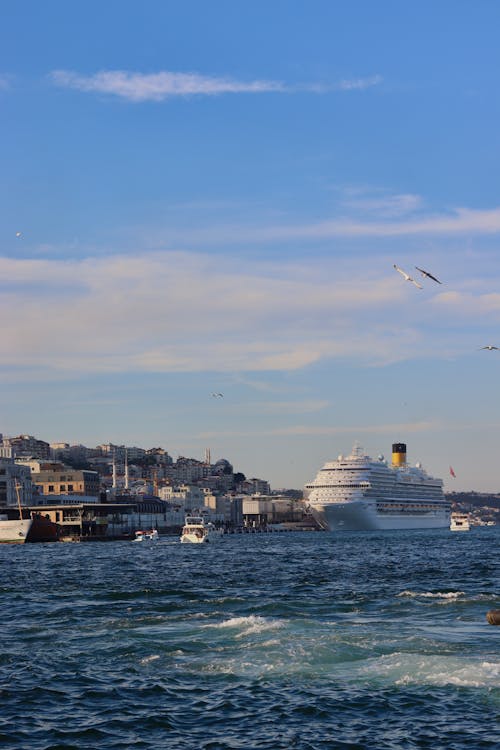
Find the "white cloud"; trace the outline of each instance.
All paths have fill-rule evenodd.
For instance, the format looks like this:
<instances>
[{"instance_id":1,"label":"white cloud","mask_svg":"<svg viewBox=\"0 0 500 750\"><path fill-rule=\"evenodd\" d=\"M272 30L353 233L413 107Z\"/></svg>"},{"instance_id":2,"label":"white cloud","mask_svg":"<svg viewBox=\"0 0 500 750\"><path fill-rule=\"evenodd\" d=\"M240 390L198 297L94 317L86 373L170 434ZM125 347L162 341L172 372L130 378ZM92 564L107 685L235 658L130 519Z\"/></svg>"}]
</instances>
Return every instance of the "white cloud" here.
<instances>
[{"instance_id":1,"label":"white cloud","mask_svg":"<svg viewBox=\"0 0 500 750\"><path fill-rule=\"evenodd\" d=\"M340 82L336 87L342 90L363 90L380 84L383 80L380 75L371 76L371 77L352 79L345 79Z\"/></svg>"},{"instance_id":2,"label":"white cloud","mask_svg":"<svg viewBox=\"0 0 500 750\"><path fill-rule=\"evenodd\" d=\"M352 210L359 214L376 214L383 217L392 218L410 214L421 208L422 202L421 196L413 194L390 194L380 190L371 192L363 191L345 190L347 197L341 200L341 206Z\"/></svg>"},{"instance_id":3,"label":"white cloud","mask_svg":"<svg viewBox=\"0 0 500 750\"><path fill-rule=\"evenodd\" d=\"M166 71L157 73L146 74L124 71L101 71L93 75L85 76L70 71L58 70L51 74L53 81L60 86L88 92L111 94L136 102L151 100L160 101L172 97L182 97L196 95L217 95L229 93L251 93L282 92L288 90L281 82L268 80L240 81L229 78L204 76L196 73L179 73Z\"/></svg>"},{"instance_id":4,"label":"white cloud","mask_svg":"<svg viewBox=\"0 0 500 750\"><path fill-rule=\"evenodd\" d=\"M53 82L59 86L87 92L93 92L114 95L134 102L149 101L162 101L169 98L199 95L209 96L232 93L288 93L304 91L314 93L324 93L334 91L362 90L379 84L382 79L378 76L341 81L340 83L327 85L319 84L287 85L280 81L261 79L246 82L227 77L207 76L192 72L181 72L163 71L149 74L119 70L100 71L92 75L83 75L73 71L55 70L50 74Z\"/></svg>"}]
</instances>

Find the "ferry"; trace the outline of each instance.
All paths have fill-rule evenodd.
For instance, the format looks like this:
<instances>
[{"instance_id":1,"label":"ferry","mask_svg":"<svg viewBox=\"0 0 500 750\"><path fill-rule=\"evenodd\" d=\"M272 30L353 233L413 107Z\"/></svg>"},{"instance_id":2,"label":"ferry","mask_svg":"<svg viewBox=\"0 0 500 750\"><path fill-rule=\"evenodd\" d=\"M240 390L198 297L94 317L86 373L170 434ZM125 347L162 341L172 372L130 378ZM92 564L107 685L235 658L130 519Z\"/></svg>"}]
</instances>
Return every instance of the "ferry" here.
<instances>
[{"instance_id":1,"label":"ferry","mask_svg":"<svg viewBox=\"0 0 500 750\"><path fill-rule=\"evenodd\" d=\"M203 517L199 516L186 516L180 539L181 543L206 543L218 541L223 534L223 529L216 528L213 523L204 521Z\"/></svg>"},{"instance_id":2,"label":"ferry","mask_svg":"<svg viewBox=\"0 0 500 750\"><path fill-rule=\"evenodd\" d=\"M16 479L8 478L14 483L17 499L17 509L12 507L1 507L0 512L0 544L50 542L58 540L58 526L51 522L47 516L42 516L42 513L22 505L20 491L20 485Z\"/></svg>"},{"instance_id":3,"label":"ferry","mask_svg":"<svg viewBox=\"0 0 500 750\"><path fill-rule=\"evenodd\" d=\"M406 458L406 444L395 442L392 446L392 462L390 466L382 455L375 460L364 454L362 449L357 443L348 456L341 455L335 460L327 463L321 468L313 481L305 486L304 494L313 515L320 526L327 530L378 530L448 528L450 524L450 504L444 497L442 480L428 475L419 463L413 467L408 464Z\"/></svg>"},{"instance_id":4,"label":"ferry","mask_svg":"<svg viewBox=\"0 0 500 750\"><path fill-rule=\"evenodd\" d=\"M28 537L32 524L32 518L26 519L21 518L15 519L9 519L6 513L5 514L0 515L0 543L25 543Z\"/></svg>"}]
</instances>

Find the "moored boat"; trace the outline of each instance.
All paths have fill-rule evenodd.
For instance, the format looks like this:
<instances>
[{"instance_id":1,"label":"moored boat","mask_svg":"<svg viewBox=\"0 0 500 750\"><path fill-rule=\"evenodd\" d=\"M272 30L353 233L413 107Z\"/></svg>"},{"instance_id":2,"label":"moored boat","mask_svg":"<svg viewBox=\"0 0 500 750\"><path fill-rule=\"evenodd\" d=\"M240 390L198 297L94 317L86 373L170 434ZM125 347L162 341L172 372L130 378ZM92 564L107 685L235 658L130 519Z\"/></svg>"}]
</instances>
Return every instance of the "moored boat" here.
<instances>
[{"instance_id":1,"label":"moored boat","mask_svg":"<svg viewBox=\"0 0 500 750\"><path fill-rule=\"evenodd\" d=\"M8 519L6 515L2 514L0 517L0 543L25 543L32 523L32 519Z\"/></svg>"},{"instance_id":2,"label":"moored boat","mask_svg":"<svg viewBox=\"0 0 500 750\"><path fill-rule=\"evenodd\" d=\"M30 509L22 504L20 490L20 485L16 478L10 479L15 489L17 500L17 508L9 507L2 507L0 515L0 543L29 543L58 541L58 527L46 516L42 516L41 511Z\"/></svg>"},{"instance_id":3,"label":"moored boat","mask_svg":"<svg viewBox=\"0 0 500 750\"><path fill-rule=\"evenodd\" d=\"M50 542L58 540L58 532L57 525L36 511L31 510L30 517L25 517L26 511L23 511L22 518L10 518L9 513L5 512L0 516L0 543L27 543Z\"/></svg>"}]
</instances>

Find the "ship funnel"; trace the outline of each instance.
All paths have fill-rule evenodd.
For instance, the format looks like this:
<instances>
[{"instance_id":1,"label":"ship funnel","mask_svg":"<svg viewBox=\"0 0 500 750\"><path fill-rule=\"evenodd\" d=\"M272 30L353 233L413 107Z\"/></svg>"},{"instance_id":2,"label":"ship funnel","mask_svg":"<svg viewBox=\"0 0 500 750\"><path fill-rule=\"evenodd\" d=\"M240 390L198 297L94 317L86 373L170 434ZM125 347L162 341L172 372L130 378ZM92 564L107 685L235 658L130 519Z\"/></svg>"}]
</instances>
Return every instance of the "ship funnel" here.
<instances>
[{"instance_id":1,"label":"ship funnel","mask_svg":"<svg viewBox=\"0 0 500 750\"><path fill-rule=\"evenodd\" d=\"M402 443L394 443L392 446L392 466L402 466L406 464L406 444Z\"/></svg>"}]
</instances>

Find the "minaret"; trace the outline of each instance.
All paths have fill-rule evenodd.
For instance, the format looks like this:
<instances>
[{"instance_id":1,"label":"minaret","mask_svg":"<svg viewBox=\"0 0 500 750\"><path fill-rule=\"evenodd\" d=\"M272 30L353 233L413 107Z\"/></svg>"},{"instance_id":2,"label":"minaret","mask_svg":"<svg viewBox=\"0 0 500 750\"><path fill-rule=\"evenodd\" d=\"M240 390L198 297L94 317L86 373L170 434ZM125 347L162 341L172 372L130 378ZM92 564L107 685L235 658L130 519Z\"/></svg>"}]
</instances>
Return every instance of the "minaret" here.
<instances>
[{"instance_id":1,"label":"minaret","mask_svg":"<svg viewBox=\"0 0 500 750\"><path fill-rule=\"evenodd\" d=\"M127 448L125 448L125 489L128 490L129 488L129 476L128 457Z\"/></svg>"},{"instance_id":2,"label":"minaret","mask_svg":"<svg viewBox=\"0 0 500 750\"><path fill-rule=\"evenodd\" d=\"M112 485L113 489L116 489L117 485L117 481L116 462L116 456L114 448L113 450L113 454L112 475Z\"/></svg>"},{"instance_id":3,"label":"minaret","mask_svg":"<svg viewBox=\"0 0 500 750\"><path fill-rule=\"evenodd\" d=\"M210 448L206 448L205 451L205 463L206 465L210 465L211 463L211 457Z\"/></svg>"}]
</instances>

